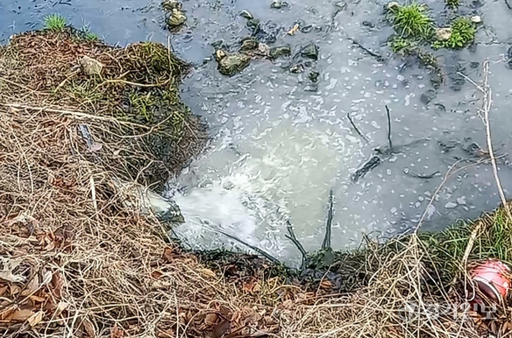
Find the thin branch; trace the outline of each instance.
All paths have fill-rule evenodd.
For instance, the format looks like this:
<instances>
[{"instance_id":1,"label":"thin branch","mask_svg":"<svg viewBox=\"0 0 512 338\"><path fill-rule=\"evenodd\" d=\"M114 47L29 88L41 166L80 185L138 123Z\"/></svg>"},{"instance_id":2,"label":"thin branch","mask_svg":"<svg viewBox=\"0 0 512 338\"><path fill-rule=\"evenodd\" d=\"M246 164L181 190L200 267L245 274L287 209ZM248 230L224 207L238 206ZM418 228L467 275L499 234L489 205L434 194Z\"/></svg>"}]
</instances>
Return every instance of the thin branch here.
<instances>
[{"instance_id":1,"label":"thin branch","mask_svg":"<svg viewBox=\"0 0 512 338\"><path fill-rule=\"evenodd\" d=\"M326 231L322 247L323 250L330 249L331 247L332 226L333 214L333 189L331 189L329 195L329 208L326 226Z\"/></svg>"},{"instance_id":2,"label":"thin branch","mask_svg":"<svg viewBox=\"0 0 512 338\"><path fill-rule=\"evenodd\" d=\"M300 252L302 256L301 263L301 270L304 270L306 264L307 254L306 250L304 248L300 242L299 242L294 233L292 224L288 220L287 222L287 228L289 235L285 235L286 238L290 239Z\"/></svg>"},{"instance_id":3,"label":"thin branch","mask_svg":"<svg viewBox=\"0 0 512 338\"><path fill-rule=\"evenodd\" d=\"M263 250L257 247L253 246L242 240L234 236L224 232L220 230L216 230L223 235L236 241L248 247L266 258L275 263L280 263L280 261L269 254Z\"/></svg>"},{"instance_id":4,"label":"thin branch","mask_svg":"<svg viewBox=\"0 0 512 338\"><path fill-rule=\"evenodd\" d=\"M350 115L350 112L348 112L347 115L347 117L350 122L352 126L360 137L364 139L368 144L369 142L369 141L360 131L355 124L353 120Z\"/></svg>"},{"instance_id":5,"label":"thin branch","mask_svg":"<svg viewBox=\"0 0 512 338\"><path fill-rule=\"evenodd\" d=\"M484 118L484 122L486 130L486 135L488 150L491 160L494 175L502 204L506 211L509 219L512 219L512 215L508 206L498 173L498 170L495 156L492 144L492 136L491 134L489 114L492 104L492 90L489 84L489 62L490 61L486 60L483 65L484 71L484 81L483 85L484 91L484 100L483 104Z\"/></svg>"},{"instance_id":6,"label":"thin branch","mask_svg":"<svg viewBox=\"0 0 512 338\"><path fill-rule=\"evenodd\" d=\"M387 122L388 126L387 135L389 145L389 149L390 153L393 153L393 147L391 137L391 124L390 111L388 106L386 105L385 105L387 117Z\"/></svg>"}]
</instances>

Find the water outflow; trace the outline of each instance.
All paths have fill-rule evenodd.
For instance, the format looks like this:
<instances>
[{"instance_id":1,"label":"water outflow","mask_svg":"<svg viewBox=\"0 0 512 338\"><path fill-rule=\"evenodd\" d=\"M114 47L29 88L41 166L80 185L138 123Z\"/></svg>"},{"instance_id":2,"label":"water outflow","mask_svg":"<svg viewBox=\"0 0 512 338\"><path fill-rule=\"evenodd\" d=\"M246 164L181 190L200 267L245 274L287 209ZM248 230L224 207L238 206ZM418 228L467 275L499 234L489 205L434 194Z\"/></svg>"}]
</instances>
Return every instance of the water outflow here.
<instances>
[{"instance_id":1,"label":"water outflow","mask_svg":"<svg viewBox=\"0 0 512 338\"><path fill-rule=\"evenodd\" d=\"M236 241L228 239L225 234L233 236L251 245L259 247L267 251L277 258L286 261L295 261L300 257L291 252L294 248L284 236L288 221L294 226L294 230L298 237L306 241L323 231L329 192L336 180L338 165L337 154L329 144L330 138L319 131L290 123L285 120L276 125L254 133L252 137L238 144L236 149L228 144L221 146L206 154L184 172L174 184L179 187L173 198L179 206L185 219L185 223L175 229L176 234L189 246L196 249L213 249L229 242L241 249L246 249Z\"/></svg>"}]
</instances>

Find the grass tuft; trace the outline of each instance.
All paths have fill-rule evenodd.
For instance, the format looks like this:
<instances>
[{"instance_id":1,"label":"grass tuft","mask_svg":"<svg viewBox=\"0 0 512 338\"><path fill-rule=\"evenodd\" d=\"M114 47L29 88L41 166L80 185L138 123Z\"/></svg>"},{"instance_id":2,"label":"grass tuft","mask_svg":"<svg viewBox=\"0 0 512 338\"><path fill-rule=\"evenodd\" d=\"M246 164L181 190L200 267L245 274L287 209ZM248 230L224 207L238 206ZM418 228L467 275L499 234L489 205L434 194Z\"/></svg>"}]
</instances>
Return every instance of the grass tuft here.
<instances>
[{"instance_id":1,"label":"grass tuft","mask_svg":"<svg viewBox=\"0 0 512 338\"><path fill-rule=\"evenodd\" d=\"M458 8L460 3L460 0L446 0L446 4L448 8L453 9L454 9L454 10Z\"/></svg>"},{"instance_id":2,"label":"grass tuft","mask_svg":"<svg viewBox=\"0 0 512 338\"><path fill-rule=\"evenodd\" d=\"M398 34L405 38L412 38L424 40L431 38L434 32L434 27L432 19L427 15L425 6L414 3L413 4L397 7L391 11L393 25Z\"/></svg>"},{"instance_id":3,"label":"grass tuft","mask_svg":"<svg viewBox=\"0 0 512 338\"><path fill-rule=\"evenodd\" d=\"M436 49L442 48L459 49L463 48L469 45L473 42L475 38L476 30L474 24L467 18L462 17L454 20L451 25L451 35L449 39L445 41L435 41L432 46Z\"/></svg>"},{"instance_id":4,"label":"grass tuft","mask_svg":"<svg viewBox=\"0 0 512 338\"><path fill-rule=\"evenodd\" d=\"M88 26L84 26L82 30L84 40L90 42L97 42L100 40L98 36L95 33L91 32L90 27Z\"/></svg>"},{"instance_id":5,"label":"grass tuft","mask_svg":"<svg viewBox=\"0 0 512 338\"><path fill-rule=\"evenodd\" d=\"M408 54L414 49L415 45L410 39L408 39L401 37L394 37L388 44L391 49L394 53Z\"/></svg>"},{"instance_id":6,"label":"grass tuft","mask_svg":"<svg viewBox=\"0 0 512 338\"><path fill-rule=\"evenodd\" d=\"M56 14L52 14L47 16L43 19L44 27L44 29L56 32L62 32L65 30L66 26L66 20L63 16Z\"/></svg>"}]
</instances>

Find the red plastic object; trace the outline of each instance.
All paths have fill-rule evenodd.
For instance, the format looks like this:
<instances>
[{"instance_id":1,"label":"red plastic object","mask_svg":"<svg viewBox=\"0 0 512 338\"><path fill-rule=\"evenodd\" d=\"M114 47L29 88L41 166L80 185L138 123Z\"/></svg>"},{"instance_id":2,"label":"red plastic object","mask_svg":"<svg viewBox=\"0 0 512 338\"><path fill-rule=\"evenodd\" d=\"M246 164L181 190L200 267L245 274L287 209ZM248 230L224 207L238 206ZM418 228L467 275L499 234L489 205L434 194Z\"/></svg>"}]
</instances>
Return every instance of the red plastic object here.
<instances>
[{"instance_id":1,"label":"red plastic object","mask_svg":"<svg viewBox=\"0 0 512 338\"><path fill-rule=\"evenodd\" d=\"M511 286L511 282L510 278L511 274L511 269L506 265L500 261L496 260L489 260L473 269L471 275L472 279L477 285L479 290L490 299L501 303L501 302L507 298L509 290Z\"/></svg>"}]
</instances>

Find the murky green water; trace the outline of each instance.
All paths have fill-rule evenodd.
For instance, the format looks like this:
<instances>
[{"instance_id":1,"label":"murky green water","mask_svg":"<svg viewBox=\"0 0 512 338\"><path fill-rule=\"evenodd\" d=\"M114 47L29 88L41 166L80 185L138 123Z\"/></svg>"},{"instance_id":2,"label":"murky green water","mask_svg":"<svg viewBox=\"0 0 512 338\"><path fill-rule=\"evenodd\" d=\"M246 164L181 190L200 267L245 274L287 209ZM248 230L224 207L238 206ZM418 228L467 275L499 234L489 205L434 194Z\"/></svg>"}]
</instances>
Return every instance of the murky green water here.
<instances>
[{"instance_id":1,"label":"murky green water","mask_svg":"<svg viewBox=\"0 0 512 338\"><path fill-rule=\"evenodd\" d=\"M190 107L208 121L214 138L202 157L173 182L174 197L184 210L188 223L177 230L189 244L204 247L229 246L232 242L215 230L221 229L290 262L298 258L298 251L284 238L287 220L294 224L297 235L309 250L319 248L323 235L329 190L334 189L335 205L333 240L335 248L353 247L359 243L362 233L394 234L415 226L449 166L459 159L475 160L467 150L472 141L485 148L485 134L477 109L478 91L457 72L478 80L481 75L480 63L488 57L491 61L491 80L494 96L494 107L491 113L495 146L505 162L512 142L512 116L509 105L512 86L511 71L503 63L512 35L509 23L512 13L503 2L462 0L461 14L480 14L485 22L478 30L476 47L458 52L438 52L449 80L437 92L436 98L426 105L419 99L431 86L425 70L391 55L385 43L391 31L382 14L383 1L346 1L346 9L332 19L336 6L334 1L288 0L290 7L280 10L270 9L270 0L256 1L183 1L188 18L187 25L178 33L170 35L163 27L163 14L157 2L128 0L50 1L20 1L0 2L0 37L4 40L13 33L40 27L40 19L48 13L61 13L75 26L88 25L108 42L124 44L140 40L152 40L167 44L169 35L175 52L196 66L182 86L182 97ZM220 75L213 60L211 43L221 39L230 45L250 33L238 12L247 9L277 36L271 46L290 43L294 54L311 41L319 46L319 61L311 63L304 74L293 74L286 69L299 59L253 60L247 69L230 79ZM470 218L495 207L499 200L489 164L481 164L455 174L439 193L424 225L429 230L441 229L458 219ZM387 145L385 104L391 109L393 141L399 152L382 158L384 162L355 183L350 178L372 155L373 149ZM429 1L439 25L450 20L441 1ZM512 170L504 164L499 168L504 187L512 194ZM311 26L310 32L290 36L286 33L298 19ZM318 90L312 92L307 75L312 69L320 72ZM350 41L355 40L384 57L384 61L377 61ZM348 122L348 112L369 142L362 140ZM438 171L442 174L429 180L413 176L433 174Z\"/></svg>"}]
</instances>

